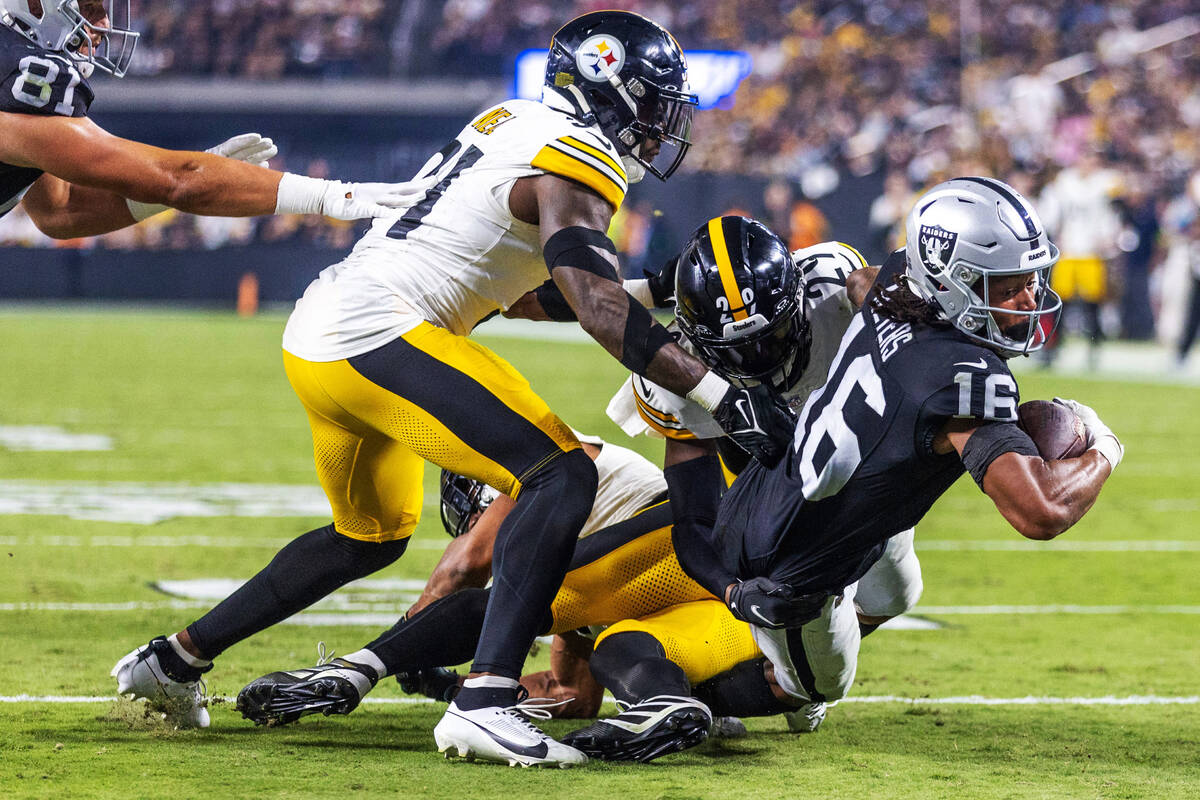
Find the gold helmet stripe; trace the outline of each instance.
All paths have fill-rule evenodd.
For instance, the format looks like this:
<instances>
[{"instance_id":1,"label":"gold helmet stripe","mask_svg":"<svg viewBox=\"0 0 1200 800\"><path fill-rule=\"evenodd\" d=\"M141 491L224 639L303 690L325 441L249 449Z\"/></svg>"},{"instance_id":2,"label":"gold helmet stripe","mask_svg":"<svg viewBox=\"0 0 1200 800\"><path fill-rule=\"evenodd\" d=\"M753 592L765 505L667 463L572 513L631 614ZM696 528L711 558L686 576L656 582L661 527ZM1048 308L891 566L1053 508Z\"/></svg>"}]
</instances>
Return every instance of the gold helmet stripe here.
<instances>
[{"instance_id":1,"label":"gold helmet stripe","mask_svg":"<svg viewBox=\"0 0 1200 800\"><path fill-rule=\"evenodd\" d=\"M732 267L730 255L726 241L723 226L723 217L718 217L710 220L708 224L708 231L724 293L728 301L733 320L739 321L748 318L748 312L741 296Z\"/></svg>"}]
</instances>

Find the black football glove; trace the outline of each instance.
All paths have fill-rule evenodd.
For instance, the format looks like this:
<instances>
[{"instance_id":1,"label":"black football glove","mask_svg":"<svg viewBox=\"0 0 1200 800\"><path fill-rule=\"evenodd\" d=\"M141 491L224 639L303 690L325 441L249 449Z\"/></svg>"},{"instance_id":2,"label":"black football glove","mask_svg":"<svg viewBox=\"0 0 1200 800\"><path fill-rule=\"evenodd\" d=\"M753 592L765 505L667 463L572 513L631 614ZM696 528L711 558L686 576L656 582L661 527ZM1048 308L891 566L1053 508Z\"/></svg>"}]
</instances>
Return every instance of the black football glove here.
<instances>
[{"instance_id":1,"label":"black football glove","mask_svg":"<svg viewBox=\"0 0 1200 800\"><path fill-rule=\"evenodd\" d=\"M762 627L776 629L798 627L819 616L828 594L820 593L796 595L791 587L764 577L759 577L733 584L727 604L733 616L743 621Z\"/></svg>"},{"instance_id":2,"label":"black football glove","mask_svg":"<svg viewBox=\"0 0 1200 800\"><path fill-rule=\"evenodd\" d=\"M396 674L396 679L403 691L408 694L419 694L441 702L450 702L459 689L458 673L438 666L410 673L404 672Z\"/></svg>"},{"instance_id":3,"label":"black football glove","mask_svg":"<svg viewBox=\"0 0 1200 800\"><path fill-rule=\"evenodd\" d=\"M772 467L779 462L793 438L795 421L782 403L778 402L767 385L760 385L744 388L731 387L723 397L713 413L713 417L731 440L765 466Z\"/></svg>"},{"instance_id":4,"label":"black football glove","mask_svg":"<svg viewBox=\"0 0 1200 800\"><path fill-rule=\"evenodd\" d=\"M669 308L674 306L675 283L678 261L678 254L666 261L657 273L652 273L647 270L643 271L656 308Z\"/></svg>"}]
</instances>

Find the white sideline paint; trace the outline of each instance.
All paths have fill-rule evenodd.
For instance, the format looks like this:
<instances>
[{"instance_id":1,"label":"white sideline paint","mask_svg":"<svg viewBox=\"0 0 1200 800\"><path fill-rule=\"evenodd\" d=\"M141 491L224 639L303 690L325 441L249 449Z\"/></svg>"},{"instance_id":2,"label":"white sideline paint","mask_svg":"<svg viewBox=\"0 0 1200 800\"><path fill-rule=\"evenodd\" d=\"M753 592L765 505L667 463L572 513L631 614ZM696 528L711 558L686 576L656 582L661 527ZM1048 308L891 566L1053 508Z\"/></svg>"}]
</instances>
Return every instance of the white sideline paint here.
<instances>
[{"instance_id":1,"label":"white sideline paint","mask_svg":"<svg viewBox=\"0 0 1200 800\"><path fill-rule=\"evenodd\" d=\"M1072 705L1093 706L1138 706L1193 705L1200 704L1200 696L1165 697L1161 696L1049 697L990 698L976 695L938 698L921 697L917 698L886 695L882 696L852 696L841 699L838 703L880 704L893 703L911 705L965 705L998 706ZM12 696L0 696L0 703L11 704L88 704L114 702L117 698L113 696L36 696L23 694ZM387 698L367 697L362 700L362 705L422 705L435 703L433 699L413 697ZM214 698L229 703L233 702L234 698L226 697ZM612 697L606 694L605 701L612 703Z\"/></svg>"},{"instance_id":2,"label":"white sideline paint","mask_svg":"<svg viewBox=\"0 0 1200 800\"><path fill-rule=\"evenodd\" d=\"M0 447L13 451L36 452L108 451L113 449L113 440L109 436L97 434L82 434L72 433L58 426L35 425L31 426L0 425Z\"/></svg>"},{"instance_id":3,"label":"white sideline paint","mask_svg":"<svg viewBox=\"0 0 1200 800\"><path fill-rule=\"evenodd\" d=\"M83 520L150 524L178 517L328 517L332 514L324 493L316 485L289 485L226 483L193 485L181 483L95 482L2 480L0 484L0 514L27 514L58 515Z\"/></svg>"}]
</instances>

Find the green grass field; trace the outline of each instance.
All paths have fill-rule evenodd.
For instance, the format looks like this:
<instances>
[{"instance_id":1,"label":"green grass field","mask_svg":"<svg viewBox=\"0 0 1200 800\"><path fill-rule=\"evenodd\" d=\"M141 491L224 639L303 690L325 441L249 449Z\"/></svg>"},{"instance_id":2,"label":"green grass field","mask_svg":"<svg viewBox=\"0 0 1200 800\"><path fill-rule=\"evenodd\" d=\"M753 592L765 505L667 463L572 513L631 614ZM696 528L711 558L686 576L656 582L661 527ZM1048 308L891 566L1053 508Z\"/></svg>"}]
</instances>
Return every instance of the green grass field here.
<instances>
[{"instance_id":1,"label":"green grass field","mask_svg":"<svg viewBox=\"0 0 1200 800\"><path fill-rule=\"evenodd\" d=\"M1127 458L1091 513L1075 529L1049 545L1021 541L968 479L955 486L917 530L926 588L918 614L942 624L937 630L883 630L864 641L853 699L836 707L815 736L790 735L781 719L750 720L750 738L714 743L647 765L591 765L574 771L532 771L442 761L430 733L441 709L427 704L371 703L348 717L310 718L285 729L257 729L219 701L206 731L171 731L113 697L112 663L152 635L177 630L203 612L207 599L163 594L152 582L247 578L265 564L280 543L327 520L309 507L308 516L253 516L150 504L151 523L127 521L154 485L112 501L113 486L91 490L97 509L72 515L29 503L29 496L95 481L171 485L179 496L215 484L282 484L316 492L306 421L283 376L278 345L284 318L268 315L247 321L216 313L9 309L0 311L0 775L5 797L486 797L838 798L1200 798L1200 474L1197 387L1019 374L1024 399L1066 394L1093 405L1127 443ZM208 676L209 695L227 698L264 671L313 663L318 639L345 653L366 643L428 573L445 541L436 513L435 470L427 470L425 518L406 557L376 577L392 579L385 587L351 591L320 610L324 626L281 625L229 650ZM662 447L649 439L631 443L604 416L604 405L622 380L622 368L593 345L480 337L515 364L568 423L658 458ZM11 438L22 426L56 426L66 433L111 436L110 450L30 451ZM368 699L400 700L399 687L387 680ZM560 722L547 729L561 735L578 723Z\"/></svg>"}]
</instances>

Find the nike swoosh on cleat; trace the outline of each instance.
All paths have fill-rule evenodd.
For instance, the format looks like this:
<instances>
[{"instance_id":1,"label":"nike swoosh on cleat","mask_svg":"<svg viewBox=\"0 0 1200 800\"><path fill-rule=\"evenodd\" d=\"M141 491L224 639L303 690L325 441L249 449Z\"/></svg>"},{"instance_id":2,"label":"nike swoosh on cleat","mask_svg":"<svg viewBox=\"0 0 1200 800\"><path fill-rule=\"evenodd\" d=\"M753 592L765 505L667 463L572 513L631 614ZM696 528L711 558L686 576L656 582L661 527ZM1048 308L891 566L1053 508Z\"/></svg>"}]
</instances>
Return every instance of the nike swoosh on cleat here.
<instances>
[{"instance_id":1,"label":"nike swoosh on cleat","mask_svg":"<svg viewBox=\"0 0 1200 800\"><path fill-rule=\"evenodd\" d=\"M522 755L538 758L545 758L548 752L548 746L544 741L532 746L519 745L496 735L486 727L466 717L456 714L454 715L470 723L481 730L493 740L512 752Z\"/></svg>"},{"instance_id":2,"label":"nike swoosh on cleat","mask_svg":"<svg viewBox=\"0 0 1200 800\"><path fill-rule=\"evenodd\" d=\"M954 366L964 366L973 368L984 369L988 367L985 359L981 357L978 362L955 362Z\"/></svg>"}]
</instances>

